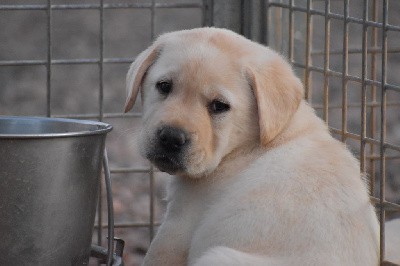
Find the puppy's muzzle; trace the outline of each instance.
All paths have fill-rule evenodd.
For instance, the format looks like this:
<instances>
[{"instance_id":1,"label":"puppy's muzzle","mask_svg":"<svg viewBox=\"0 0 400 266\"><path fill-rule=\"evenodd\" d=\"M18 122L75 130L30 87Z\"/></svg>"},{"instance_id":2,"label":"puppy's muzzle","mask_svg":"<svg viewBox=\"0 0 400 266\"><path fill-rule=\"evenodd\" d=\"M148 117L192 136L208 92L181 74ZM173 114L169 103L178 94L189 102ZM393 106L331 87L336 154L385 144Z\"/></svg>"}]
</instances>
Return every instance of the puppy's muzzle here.
<instances>
[{"instance_id":1,"label":"puppy's muzzle","mask_svg":"<svg viewBox=\"0 0 400 266\"><path fill-rule=\"evenodd\" d=\"M165 125L158 128L156 132L155 139L155 144L152 149L148 154L148 159L154 163L160 170L173 174L179 171L184 171L186 167L185 166L185 154L190 144L190 139L189 135L186 131L178 127L168 126Z\"/></svg>"},{"instance_id":2,"label":"puppy's muzzle","mask_svg":"<svg viewBox=\"0 0 400 266\"><path fill-rule=\"evenodd\" d=\"M157 132L157 137L159 142L159 146L165 151L169 153L179 153L188 145L189 141L189 139L186 132L179 128L172 127L168 126L162 126Z\"/></svg>"}]
</instances>

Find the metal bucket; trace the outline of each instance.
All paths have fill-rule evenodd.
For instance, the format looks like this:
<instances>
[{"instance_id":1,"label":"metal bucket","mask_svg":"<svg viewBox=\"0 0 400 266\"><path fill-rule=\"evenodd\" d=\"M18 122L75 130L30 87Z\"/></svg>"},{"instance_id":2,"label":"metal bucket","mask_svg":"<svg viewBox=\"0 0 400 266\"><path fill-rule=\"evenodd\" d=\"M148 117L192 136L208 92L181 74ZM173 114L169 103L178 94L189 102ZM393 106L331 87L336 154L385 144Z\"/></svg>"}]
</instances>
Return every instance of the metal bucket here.
<instances>
[{"instance_id":1,"label":"metal bucket","mask_svg":"<svg viewBox=\"0 0 400 266\"><path fill-rule=\"evenodd\" d=\"M87 265L90 255L92 234L94 222L106 135L112 128L110 125L98 122L64 119L20 117L0 117L0 265Z\"/></svg>"}]
</instances>

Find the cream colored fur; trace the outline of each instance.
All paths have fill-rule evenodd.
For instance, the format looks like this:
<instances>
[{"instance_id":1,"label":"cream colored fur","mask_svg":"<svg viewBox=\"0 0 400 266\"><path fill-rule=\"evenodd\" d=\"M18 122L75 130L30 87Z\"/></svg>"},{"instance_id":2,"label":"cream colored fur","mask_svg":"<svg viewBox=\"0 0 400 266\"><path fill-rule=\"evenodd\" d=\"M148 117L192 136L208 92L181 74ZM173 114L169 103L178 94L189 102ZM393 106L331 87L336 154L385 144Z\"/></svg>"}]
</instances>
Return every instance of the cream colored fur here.
<instances>
[{"instance_id":1,"label":"cream colored fur","mask_svg":"<svg viewBox=\"0 0 400 266\"><path fill-rule=\"evenodd\" d=\"M144 107L143 128L139 141L143 155L154 142L156 129L161 125L166 124L181 128L190 133L192 142L187 155L187 169L176 173L168 189L168 206L164 220L145 258L144 265L187 265L206 266L217 265L356 265L365 266L378 264L378 222L367 192L366 186L360 175L358 162L342 143L332 138L325 123L315 115L314 110L302 99L303 87L285 60L275 52L227 30L206 28L164 34L153 45L141 54L128 73L128 97L126 111L131 108L140 89ZM229 102L231 109L222 115L210 115L206 105L216 98ZM167 97L161 97L155 88L156 81L167 78L173 81L173 90Z\"/></svg>"}]
</instances>

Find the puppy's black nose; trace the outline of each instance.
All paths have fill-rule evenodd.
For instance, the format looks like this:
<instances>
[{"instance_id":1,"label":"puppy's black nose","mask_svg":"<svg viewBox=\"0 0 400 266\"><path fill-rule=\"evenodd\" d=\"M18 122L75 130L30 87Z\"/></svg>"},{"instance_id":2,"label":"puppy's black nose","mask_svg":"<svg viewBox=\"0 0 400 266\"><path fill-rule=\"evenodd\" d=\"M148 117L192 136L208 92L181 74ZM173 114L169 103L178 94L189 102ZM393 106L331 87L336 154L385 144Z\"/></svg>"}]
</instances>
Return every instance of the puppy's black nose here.
<instances>
[{"instance_id":1,"label":"puppy's black nose","mask_svg":"<svg viewBox=\"0 0 400 266\"><path fill-rule=\"evenodd\" d=\"M164 126L158 130L157 134L159 141L160 145L167 151L172 152L177 152L181 150L189 141L187 134L184 130L177 128L169 126Z\"/></svg>"}]
</instances>

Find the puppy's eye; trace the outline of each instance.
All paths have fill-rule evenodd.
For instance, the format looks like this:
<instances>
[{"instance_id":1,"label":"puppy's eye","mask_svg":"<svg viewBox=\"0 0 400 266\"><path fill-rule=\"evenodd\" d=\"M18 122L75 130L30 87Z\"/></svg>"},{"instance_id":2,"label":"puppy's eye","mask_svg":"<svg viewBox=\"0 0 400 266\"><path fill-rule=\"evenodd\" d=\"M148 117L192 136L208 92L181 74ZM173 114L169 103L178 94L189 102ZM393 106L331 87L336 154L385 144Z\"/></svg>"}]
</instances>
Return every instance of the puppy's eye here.
<instances>
[{"instance_id":1,"label":"puppy's eye","mask_svg":"<svg viewBox=\"0 0 400 266\"><path fill-rule=\"evenodd\" d=\"M172 82L170 81L160 81L156 83L156 87L159 92L164 95L166 95L170 93L172 89Z\"/></svg>"},{"instance_id":2,"label":"puppy's eye","mask_svg":"<svg viewBox=\"0 0 400 266\"><path fill-rule=\"evenodd\" d=\"M230 109L230 105L219 100L214 100L209 104L208 108L210 113L213 114L218 114L229 111Z\"/></svg>"}]
</instances>

